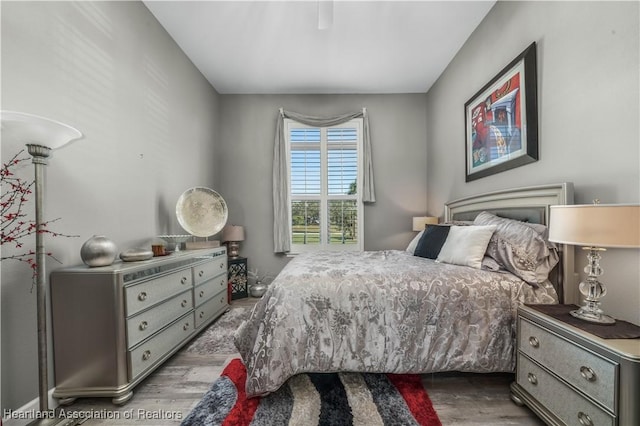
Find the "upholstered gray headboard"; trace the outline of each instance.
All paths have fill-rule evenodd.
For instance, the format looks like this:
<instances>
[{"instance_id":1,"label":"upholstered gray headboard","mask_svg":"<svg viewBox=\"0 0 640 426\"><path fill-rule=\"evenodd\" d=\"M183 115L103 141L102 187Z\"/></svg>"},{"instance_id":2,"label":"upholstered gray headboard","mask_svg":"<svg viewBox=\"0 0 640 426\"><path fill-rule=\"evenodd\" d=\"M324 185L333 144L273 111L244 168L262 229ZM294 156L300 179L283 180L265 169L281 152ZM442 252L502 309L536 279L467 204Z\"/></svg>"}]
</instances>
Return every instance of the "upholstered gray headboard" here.
<instances>
[{"instance_id":1,"label":"upholstered gray headboard","mask_svg":"<svg viewBox=\"0 0 640 426\"><path fill-rule=\"evenodd\" d=\"M473 220L481 211L486 211L502 217L533 223L549 225L549 206L560 204L573 204L573 184L569 182L520 188L496 191L463 198L449 202L445 204L444 219L449 222L455 220L468 221ZM562 259L550 277L555 287L561 302L567 303L568 298L571 303L575 302L573 297L574 253L572 248L562 245L560 249Z\"/></svg>"}]
</instances>

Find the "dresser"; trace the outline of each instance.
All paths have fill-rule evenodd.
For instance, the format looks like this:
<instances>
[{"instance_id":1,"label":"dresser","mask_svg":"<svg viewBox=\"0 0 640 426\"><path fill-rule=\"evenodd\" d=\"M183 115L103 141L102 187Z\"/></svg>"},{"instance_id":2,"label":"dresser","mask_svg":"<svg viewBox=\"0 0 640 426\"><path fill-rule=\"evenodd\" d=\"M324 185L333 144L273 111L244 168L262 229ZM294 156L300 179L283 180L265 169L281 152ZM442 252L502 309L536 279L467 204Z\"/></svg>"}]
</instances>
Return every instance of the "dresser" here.
<instances>
[{"instance_id":1,"label":"dresser","mask_svg":"<svg viewBox=\"0 0 640 426\"><path fill-rule=\"evenodd\" d=\"M117 262L109 266L92 268L85 266L58 269L51 274L52 327L56 386L53 395L62 404L70 404L78 397L111 397L114 404L123 404L133 396L133 388L212 321L228 309L227 256L225 247L211 249L182 251L144 261L134 262Z\"/></svg>"},{"instance_id":2,"label":"dresser","mask_svg":"<svg viewBox=\"0 0 640 426\"><path fill-rule=\"evenodd\" d=\"M525 404L549 425L610 426L640 426L640 339L604 339L527 306L522 306L518 309L517 346L517 358L516 381L511 385L512 399L519 404Z\"/></svg>"}]
</instances>

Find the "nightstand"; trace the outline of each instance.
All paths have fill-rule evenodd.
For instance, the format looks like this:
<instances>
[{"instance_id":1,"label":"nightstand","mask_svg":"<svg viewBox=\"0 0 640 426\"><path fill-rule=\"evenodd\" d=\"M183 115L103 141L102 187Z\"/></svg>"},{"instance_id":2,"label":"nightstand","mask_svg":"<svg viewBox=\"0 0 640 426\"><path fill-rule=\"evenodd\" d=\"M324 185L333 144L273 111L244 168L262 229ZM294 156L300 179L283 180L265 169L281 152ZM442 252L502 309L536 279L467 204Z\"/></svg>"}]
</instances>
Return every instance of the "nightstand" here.
<instances>
[{"instance_id":1,"label":"nightstand","mask_svg":"<svg viewBox=\"0 0 640 426\"><path fill-rule=\"evenodd\" d=\"M247 258L241 257L234 258L230 257L228 259L228 277L232 300L249 297L248 296Z\"/></svg>"},{"instance_id":2,"label":"nightstand","mask_svg":"<svg viewBox=\"0 0 640 426\"><path fill-rule=\"evenodd\" d=\"M572 425L591 426L596 425L625 426L640 425L640 339L603 339L559 319L559 315L547 315L529 306L522 306L518 308L516 381L510 386L514 403L526 405L549 425ZM555 311L569 310L576 307L572 305L555 305Z\"/></svg>"}]
</instances>

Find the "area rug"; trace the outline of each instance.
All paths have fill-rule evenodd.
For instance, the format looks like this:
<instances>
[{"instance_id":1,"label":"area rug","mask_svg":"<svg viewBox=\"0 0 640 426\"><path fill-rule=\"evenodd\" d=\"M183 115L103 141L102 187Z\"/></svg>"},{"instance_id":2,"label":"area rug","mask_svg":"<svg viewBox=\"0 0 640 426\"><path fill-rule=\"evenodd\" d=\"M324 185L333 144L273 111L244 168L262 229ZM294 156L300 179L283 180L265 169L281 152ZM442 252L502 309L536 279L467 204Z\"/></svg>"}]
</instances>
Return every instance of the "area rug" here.
<instances>
[{"instance_id":1,"label":"area rug","mask_svg":"<svg viewBox=\"0 0 640 426\"><path fill-rule=\"evenodd\" d=\"M184 352L188 353L204 355L211 354L232 354L237 352L233 342L233 335L235 331L242 322L248 318L251 312L251 308L243 307L231 308L227 313L225 313L185 347Z\"/></svg>"},{"instance_id":2,"label":"area rug","mask_svg":"<svg viewBox=\"0 0 640 426\"><path fill-rule=\"evenodd\" d=\"M247 398L245 391L246 369L240 359L233 359L203 398L183 421L181 426L271 426L288 425L313 426L317 425L336 426L416 425L429 426L442 426L423 385L420 375L352 373L300 374L291 378L277 391L263 397Z\"/></svg>"}]
</instances>

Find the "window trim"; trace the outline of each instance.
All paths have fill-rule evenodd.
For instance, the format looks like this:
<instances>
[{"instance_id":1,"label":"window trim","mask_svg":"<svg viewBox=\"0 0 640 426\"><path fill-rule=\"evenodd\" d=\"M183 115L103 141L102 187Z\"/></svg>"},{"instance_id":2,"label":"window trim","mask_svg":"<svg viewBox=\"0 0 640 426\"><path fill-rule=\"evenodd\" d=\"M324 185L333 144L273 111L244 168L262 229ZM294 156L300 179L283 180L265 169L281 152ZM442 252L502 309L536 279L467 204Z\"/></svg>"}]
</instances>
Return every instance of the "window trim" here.
<instances>
[{"instance_id":1,"label":"window trim","mask_svg":"<svg viewBox=\"0 0 640 426\"><path fill-rule=\"evenodd\" d=\"M344 123L333 126L310 126L285 117L284 123L289 199L288 210L292 218L292 203L306 198L312 200L320 199L321 225L320 232L322 237L320 244L294 244L293 237L292 220L290 219L288 226L289 238L292 246L289 254L293 255L306 252L323 251L364 251L364 218L363 185L364 174L363 165L364 161L363 156L364 143L363 136L364 122L363 118L354 118ZM339 195L328 195L328 142L326 138L327 128L357 128L357 140L356 144L357 154L357 193L355 198L357 211L357 244L329 244L326 240L327 235L328 221L326 217L329 200L355 199L351 196ZM321 161L321 190L319 196L292 195L291 156L292 149L291 134L292 128L302 128L321 129L320 155Z\"/></svg>"}]
</instances>

